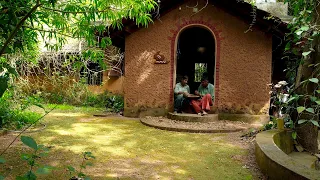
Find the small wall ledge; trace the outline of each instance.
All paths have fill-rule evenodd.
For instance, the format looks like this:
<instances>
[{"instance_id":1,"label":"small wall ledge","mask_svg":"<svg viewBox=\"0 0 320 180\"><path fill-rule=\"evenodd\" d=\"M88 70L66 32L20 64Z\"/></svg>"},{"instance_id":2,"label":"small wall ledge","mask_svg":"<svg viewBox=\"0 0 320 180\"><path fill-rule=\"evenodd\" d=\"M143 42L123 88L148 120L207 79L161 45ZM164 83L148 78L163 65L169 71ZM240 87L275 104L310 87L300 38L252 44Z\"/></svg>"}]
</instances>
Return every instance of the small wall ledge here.
<instances>
[{"instance_id":1,"label":"small wall ledge","mask_svg":"<svg viewBox=\"0 0 320 180\"><path fill-rule=\"evenodd\" d=\"M284 180L288 179L289 180L293 179L297 180L304 179L313 179L311 180L320 179L320 171L314 170L316 169L311 169L302 165L298 162L289 156L278 147L274 141L274 136L286 131L270 130L271 131L266 131L258 134L256 138L255 151L256 159L259 166L262 172L267 175L269 179L280 179ZM286 134L288 133L283 133Z\"/></svg>"},{"instance_id":2,"label":"small wall ledge","mask_svg":"<svg viewBox=\"0 0 320 180\"><path fill-rule=\"evenodd\" d=\"M259 115L241 114L235 114L219 113L219 119L222 120L236 121L240 121L245 122L251 124L256 124L262 126L270 121L270 116L268 115Z\"/></svg>"}]
</instances>

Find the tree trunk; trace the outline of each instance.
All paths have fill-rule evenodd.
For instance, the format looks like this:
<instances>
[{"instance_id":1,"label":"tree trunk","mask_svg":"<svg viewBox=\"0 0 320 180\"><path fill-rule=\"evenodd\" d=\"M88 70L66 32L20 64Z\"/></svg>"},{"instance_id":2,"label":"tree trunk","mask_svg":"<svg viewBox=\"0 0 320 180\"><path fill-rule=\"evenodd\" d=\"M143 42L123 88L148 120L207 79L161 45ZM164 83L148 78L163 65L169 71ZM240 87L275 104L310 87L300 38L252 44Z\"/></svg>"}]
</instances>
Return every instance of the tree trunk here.
<instances>
[{"instance_id":1,"label":"tree trunk","mask_svg":"<svg viewBox=\"0 0 320 180\"><path fill-rule=\"evenodd\" d=\"M306 123L301 124L295 123L297 124L296 128L297 134L297 141L308 151L312 153L318 153L318 140L317 142L318 134L318 127L313 124L314 123L308 122ZM316 70L313 66L309 66L309 65L317 62L318 51L313 56L308 59L305 60L304 64L300 65L301 67L300 72L297 73L302 73L297 75L297 77L300 77L300 82L299 81L296 82L300 84L301 81L306 80L308 80ZM297 90L298 94L310 95L314 92L315 85L314 83L308 82L306 87L302 86ZM312 120L318 121L320 117L313 117L307 114L303 113L298 120L298 116L297 114L295 118L296 122L300 119ZM307 100L303 99L299 101L299 106L304 106L312 102L309 101L311 100ZM316 47L318 46L317 44Z\"/></svg>"},{"instance_id":2,"label":"tree trunk","mask_svg":"<svg viewBox=\"0 0 320 180\"><path fill-rule=\"evenodd\" d=\"M297 140L302 147L307 151L313 153L318 153L318 127L313 124L310 122L306 123L304 123L296 126L297 138ZM309 115L304 115L304 114L299 118L302 119L309 119L312 118L307 116Z\"/></svg>"}]
</instances>

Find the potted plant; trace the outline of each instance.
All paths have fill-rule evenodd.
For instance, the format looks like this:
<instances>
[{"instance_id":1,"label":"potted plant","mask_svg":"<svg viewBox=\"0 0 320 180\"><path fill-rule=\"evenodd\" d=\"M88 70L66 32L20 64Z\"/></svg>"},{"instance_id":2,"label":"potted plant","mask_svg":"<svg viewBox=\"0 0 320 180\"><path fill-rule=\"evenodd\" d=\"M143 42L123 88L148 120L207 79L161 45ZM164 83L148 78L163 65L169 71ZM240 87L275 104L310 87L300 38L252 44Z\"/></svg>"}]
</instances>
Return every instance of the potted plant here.
<instances>
[{"instance_id":1,"label":"potted plant","mask_svg":"<svg viewBox=\"0 0 320 180\"><path fill-rule=\"evenodd\" d=\"M288 83L285 81L280 81L276 84L270 84L271 92L270 90L271 100L271 106L270 108L272 112L273 117L276 121L277 123L277 127L279 130L283 130L284 128L284 120L285 116L284 109L288 100L289 94L289 90Z\"/></svg>"}]
</instances>

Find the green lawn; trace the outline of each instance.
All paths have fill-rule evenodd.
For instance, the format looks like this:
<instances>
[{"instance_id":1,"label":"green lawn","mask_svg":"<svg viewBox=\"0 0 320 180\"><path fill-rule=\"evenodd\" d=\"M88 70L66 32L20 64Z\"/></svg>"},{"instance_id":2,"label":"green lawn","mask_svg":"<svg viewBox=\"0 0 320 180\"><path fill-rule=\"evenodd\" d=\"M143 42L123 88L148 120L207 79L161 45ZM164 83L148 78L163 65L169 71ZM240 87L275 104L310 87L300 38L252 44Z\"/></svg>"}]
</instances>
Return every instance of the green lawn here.
<instances>
[{"instance_id":1,"label":"green lawn","mask_svg":"<svg viewBox=\"0 0 320 180\"><path fill-rule=\"evenodd\" d=\"M144 126L136 120L121 118L100 118L92 116L92 109L74 108L62 108L55 110L46 117L43 122L47 125L46 129L40 132L27 134L35 138L39 144L43 144L52 147L49 156L40 160L40 163L45 163L56 167L52 174L39 176L39 179L68 179L68 174L65 170L66 165L71 165L77 168L81 163L81 153L85 151L91 151L95 156L94 165L85 169L84 173L88 175L93 179L132 179L214 179L252 179L252 175L250 171L241 166L245 165L231 157L238 156L245 156L248 152L228 141L225 134L197 134L170 132L156 129ZM15 175L26 171L27 168L26 163L19 159L22 152L30 151L19 142L12 147L4 157L8 160L5 167L9 179L13 179ZM1 150L14 136L8 135L0 137Z\"/></svg>"}]
</instances>

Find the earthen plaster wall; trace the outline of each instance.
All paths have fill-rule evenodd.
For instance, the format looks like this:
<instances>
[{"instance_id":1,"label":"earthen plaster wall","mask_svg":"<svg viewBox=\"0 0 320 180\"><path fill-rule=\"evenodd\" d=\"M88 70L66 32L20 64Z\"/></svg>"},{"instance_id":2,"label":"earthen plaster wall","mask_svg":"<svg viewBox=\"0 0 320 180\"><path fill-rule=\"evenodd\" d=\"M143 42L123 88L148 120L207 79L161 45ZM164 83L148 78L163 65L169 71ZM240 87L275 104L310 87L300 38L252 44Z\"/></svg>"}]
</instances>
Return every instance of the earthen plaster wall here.
<instances>
[{"instance_id":1,"label":"earthen plaster wall","mask_svg":"<svg viewBox=\"0 0 320 180\"><path fill-rule=\"evenodd\" d=\"M89 85L88 87L90 91L96 94L98 94L102 93L106 91L111 92L115 94L123 95L123 88L124 76L116 77L110 77L108 76L108 72L104 72L103 75L103 80L102 85L98 86L99 85Z\"/></svg>"},{"instance_id":2,"label":"earthen plaster wall","mask_svg":"<svg viewBox=\"0 0 320 180\"><path fill-rule=\"evenodd\" d=\"M126 72L124 85L125 105L125 115L130 116L139 116L142 112L155 109L156 113L143 113L146 114L161 114L172 109L173 101L173 90L175 82L175 55L176 41L181 31L188 27L197 26L201 26L208 29L214 34L216 41L216 67L208 67L215 68L216 72L215 79L216 97L214 106L221 112L238 113L265 114L269 106L269 92L267 84L271 82L272 44L272 37L257 29L244 33L248 28L250 24L244 22L240 19L225 12L215 7L210 4L205 8L196 14L192 16L192 9L185 6L195 6L196 1L191 1L181 6L181 11L178 7L161 17L161 21L157 20L147 28L143 28L127 37L125 51L126 58L125 63ZM158 50L166 59L171 62L167 64L154 64L153 56ZM198 7L203 7L203 4L199 4Z\"/></svg>"},{"instance_id":3,"label":"earthen plaster wall","mask_svg":"<svg viewBox=\"0 0 320 180\"><path fill-rule=\"evenodd\" d=\"M103 76L103 80L102 85L88 85L88 89L93 93L95 94L99 94L104 92L107 91L112 93L115 94L123 95L123 86L124 78L123 76L117 77L108 77L108 73L104 71ZM45 86L46 89L50 91L54 89L53 85L50 83L50 79L46 78L46 76L40 75L36 76L27 76L22 78L29 80L28 81L34 86ZM73 78L71 77L67 79L69 80L63 83L63 87L61 88L66 88L74 83L74 81L77 81L77 78Z\"/></svg>"}]
</instances>

